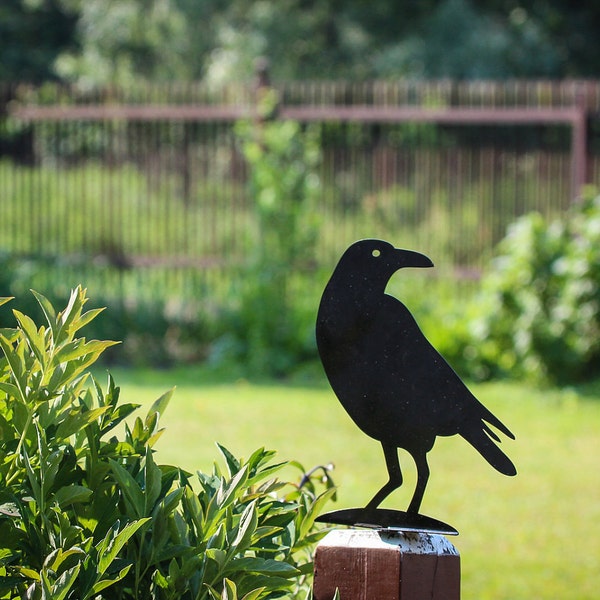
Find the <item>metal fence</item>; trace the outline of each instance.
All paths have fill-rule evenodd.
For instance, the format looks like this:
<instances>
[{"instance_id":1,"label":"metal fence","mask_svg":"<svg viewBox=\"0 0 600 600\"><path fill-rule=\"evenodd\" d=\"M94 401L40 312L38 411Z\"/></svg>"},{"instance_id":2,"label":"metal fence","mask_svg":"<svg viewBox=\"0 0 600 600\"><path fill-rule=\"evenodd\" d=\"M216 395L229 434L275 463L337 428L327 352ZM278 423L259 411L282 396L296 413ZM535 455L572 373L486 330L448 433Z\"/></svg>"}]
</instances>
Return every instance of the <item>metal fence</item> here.
<instances>
[{"instance_id":1,"label":"metal fence","mask_svg":"<svg viewBox=\"0 0 600 600\"><path fill-rule=\"evenodd\" d=\"M234 85L216 91L202 84L85 91L57 86L34 88L22 85L6 86L0 91L0 249L7 256L35 257L48 261L43 273L58 272L63 285L75 285L75 279L104 278L106 285L121 296L145 290L197 295L203 285L217 286L230 266L240 264L256 242L252 198L247 185L248 173L233 129L236 120L255 117L256 86ZM478 274L511 221L532 210L559 217L586 183L600 184L600 82L556 82L534 81L457 83L445 82L376 82L361 84L338 82L292 83L275 85L279 98L278 118L313 123L319 130L322 154L319 178L320 259L328 267L340 250L359 237L384 237L399 246L413 247L427 253L449 273Z\"/></svg>"}]
</instances>

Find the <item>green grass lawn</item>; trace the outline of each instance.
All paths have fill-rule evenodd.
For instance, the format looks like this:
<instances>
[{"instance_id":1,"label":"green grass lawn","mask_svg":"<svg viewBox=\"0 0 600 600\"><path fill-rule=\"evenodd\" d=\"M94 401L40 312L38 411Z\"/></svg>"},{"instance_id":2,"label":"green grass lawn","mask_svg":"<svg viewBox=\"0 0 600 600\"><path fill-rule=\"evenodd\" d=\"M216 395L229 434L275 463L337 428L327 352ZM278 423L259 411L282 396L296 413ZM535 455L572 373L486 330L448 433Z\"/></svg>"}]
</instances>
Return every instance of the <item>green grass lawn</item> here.
<instances>
[{"instance_id":1,"label":"green grass lawn","mask_svg":"<svg viewBox=\"0 0 600 600\"><path fill-rule=\"evenodd\" d=\"M579 390L540 390L513 383L472 385L473 392L518 436L516 441L506 440L503 446L520 471L516 478L508 478L495 472L461 437L440 438L430 454L431 476L421 512L454 525L461 535L451 540L461 552L463 599L597 599L600 588L600 392L597 386ZM162 423L167 429L157 446L159 463L173 463L191 470L209 470L218 454L214 444L217 440L239 456L247 456L260 445L277 451L280 459L297 459L308 467L331 462L335 464L334 479L339 487L339 500L330 509L364 505L385 480L386 473L379 444L363 435L349 419L324 381L307 384L250 383L242 380L228 384L191 369L169 371L113 371L124 401L148 404L173 385L178 387ZM409 455L401 455L406 484L386 501L385 507L405 509L411 496L415 479L414 468Z\"/></svg>"}]
</instances>

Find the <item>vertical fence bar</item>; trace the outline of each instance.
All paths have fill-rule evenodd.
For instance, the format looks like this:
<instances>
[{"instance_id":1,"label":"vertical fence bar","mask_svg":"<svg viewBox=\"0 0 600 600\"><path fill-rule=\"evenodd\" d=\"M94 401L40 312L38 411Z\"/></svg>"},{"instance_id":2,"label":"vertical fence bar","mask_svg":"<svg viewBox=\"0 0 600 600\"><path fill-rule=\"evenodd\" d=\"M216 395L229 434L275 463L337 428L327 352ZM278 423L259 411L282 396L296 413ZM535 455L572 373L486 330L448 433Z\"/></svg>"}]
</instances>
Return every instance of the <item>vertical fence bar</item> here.
<instances>
[{"instance_id":1,"label":"vertical fence bar","mask_svg":"<svg viewBox=\"0 0 600 600\"><path fill-rule=\"evenodd\" d=\"M571 151L572 153L572 187L571 194L572 200L576 199L579 195L583 187L588 182L587 169L587 119L586 98L581 90L576 90L575 101L576 114L573 120L572 127Z\"/></svg>"}]
</instances>

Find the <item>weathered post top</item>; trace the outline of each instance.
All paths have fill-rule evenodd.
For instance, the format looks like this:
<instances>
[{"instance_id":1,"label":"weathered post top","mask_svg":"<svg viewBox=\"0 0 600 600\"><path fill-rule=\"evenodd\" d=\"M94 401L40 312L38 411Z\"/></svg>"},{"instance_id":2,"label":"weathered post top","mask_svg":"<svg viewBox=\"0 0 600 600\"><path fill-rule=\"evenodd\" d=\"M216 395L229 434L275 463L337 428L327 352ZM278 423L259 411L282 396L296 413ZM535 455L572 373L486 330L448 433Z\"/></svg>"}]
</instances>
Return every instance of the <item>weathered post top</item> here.
<instances>
[{"instance_id":1,"label":"weathered post top","mask_svg":"<svg viewBox=\"0 0 600 600\"><path fill-rule=\"evenodd\" d=\"M341 600L458 600L460 596L460 558L456 549L444 536L435 534L392 532L378 532L371 530L342 530L330 532L319 544L315 557L315 567L313 591L314 600L332 600L338 590Z\"/></svg>"}]
</instances>

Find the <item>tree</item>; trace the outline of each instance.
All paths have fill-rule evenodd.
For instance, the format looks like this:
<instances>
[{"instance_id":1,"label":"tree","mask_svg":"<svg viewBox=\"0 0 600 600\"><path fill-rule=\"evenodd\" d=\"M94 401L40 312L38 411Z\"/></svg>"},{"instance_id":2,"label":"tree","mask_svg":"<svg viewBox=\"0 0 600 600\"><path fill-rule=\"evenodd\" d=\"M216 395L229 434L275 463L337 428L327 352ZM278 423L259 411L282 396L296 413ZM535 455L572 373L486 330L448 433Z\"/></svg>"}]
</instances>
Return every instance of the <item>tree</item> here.
<instances>
[{"instance_id":1,"label":"tree","mask_svg":"<svg viewBox=\"0 0 600 600\"><path fill-rule=\"evenodd\" d=\"M482 0L414 0L407 2L348 0L104 0L3 0L0 10L0 35L3 43L0 52L0 79L23 78L39 81L57 76L87 84L126 83L137 80L173 81L205 79L214 83L251 79L256 58L265 54L270 59L275 80L330 78L360 79L386 77L432 78L437 77L476 78L598 76L600 69L600 4L595 0Z\"/></svg>"},{"instance_id":2,"label":"tree","mask_svg":"<svg viewBox=\"0 0 600 600\"><path fill-rule=\"evenodd\" d=\"M65 50L74 49L74 33L78 14L69 9L68 5L60 0L2 0L0 9L0 81L8 81L17 80L38 83L55 77L53 66L58 55Z\"/></svg>"},{"instance_id":3,"label":"tree","mask_svg":"<svg viewBox=\"0 0 600 600\"><path fill-rule=\"evenodd\" d=\"M375 70L381 76L408 76L426 78L440 78L449 77L457 79L524 77L549 77L559 75L561 68L561 54L555 47L542 27L534 20L529 18L523 9L503 15L477 10L469 0L445 0L429 13L418 20L413 32L403 38L400 42L390 45L382 51L375 63Z\"/></svg>"},{"instance_id":4,"label":"tree","mask_svg":"<svg viewBox=\"0 0 600 600\"><path fill-rule=\"evenodd\" d=\"M102 84L113 83L126 84L138 80L168 81L194 78L198 75L189 56L189 41L193 39L184 15L179 9L175 0L86 0L79 3L79 16L76 34L81 48L78 52L66 52L57 60L56 67L58 73L64 78L91 84Z\"/></svg>"}]
</instances>

